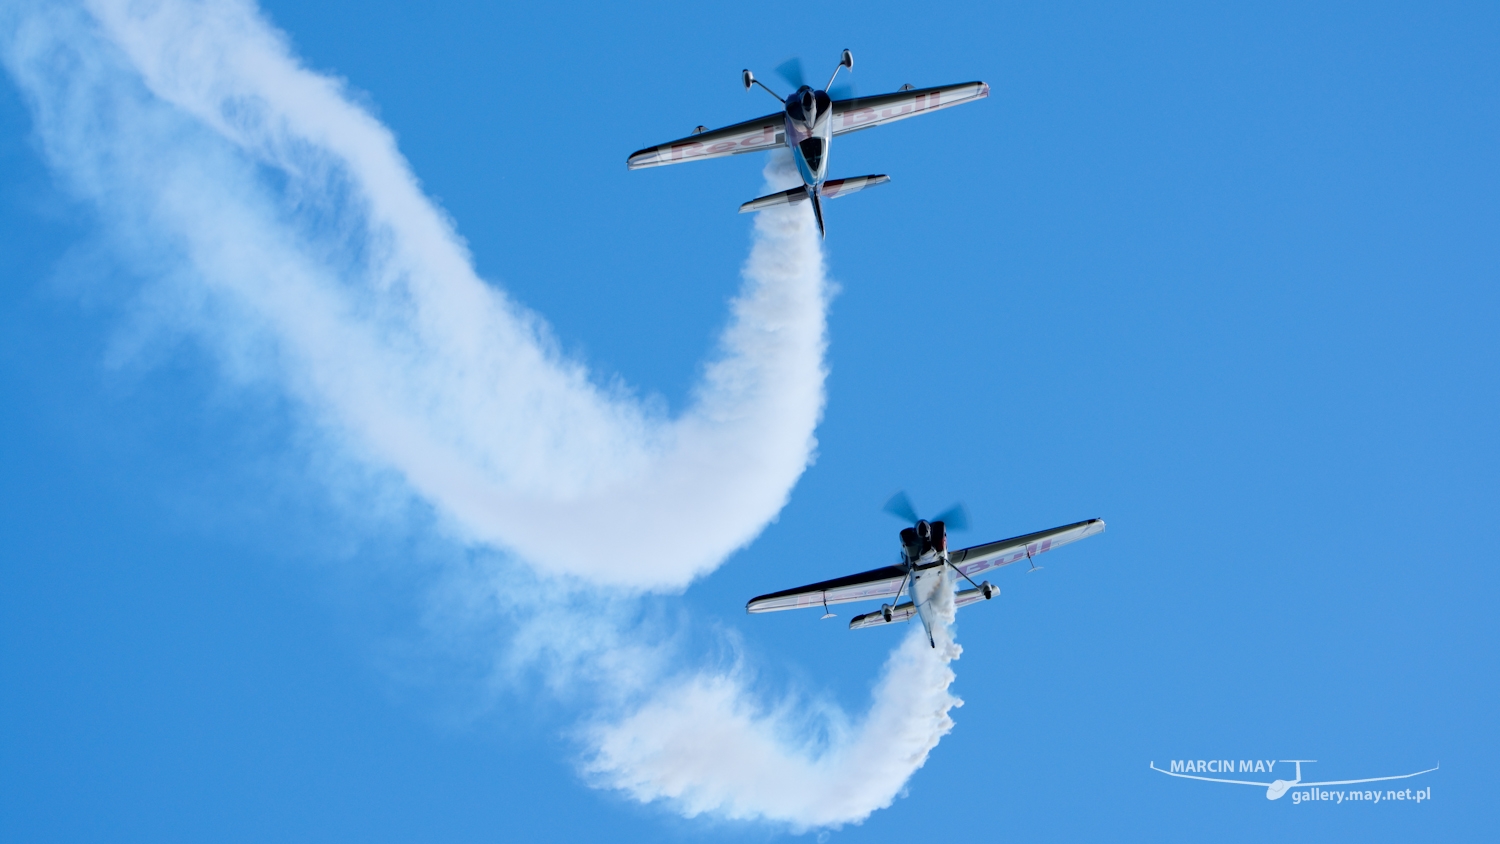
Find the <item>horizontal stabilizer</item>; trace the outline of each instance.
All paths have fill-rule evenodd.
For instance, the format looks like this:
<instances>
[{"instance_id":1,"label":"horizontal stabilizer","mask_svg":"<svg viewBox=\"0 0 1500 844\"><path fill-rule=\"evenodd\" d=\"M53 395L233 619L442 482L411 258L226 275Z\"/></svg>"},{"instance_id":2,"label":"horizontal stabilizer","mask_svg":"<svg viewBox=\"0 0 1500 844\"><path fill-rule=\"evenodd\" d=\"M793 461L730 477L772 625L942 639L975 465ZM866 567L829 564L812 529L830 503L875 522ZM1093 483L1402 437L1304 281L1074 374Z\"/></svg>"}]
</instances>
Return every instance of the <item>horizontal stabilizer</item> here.
<instances>
[{"instance_id":1,"label":"horizontal stabilizer","mask_svg":"<svg viewBox=\"0 0 1500 844\"><path fill-rule=\"evenodd\" d=\"M885 607L877 611L860 615L853 618L849 625L850 630L879 626L891 623L907 621L916 614L916 608L912 602L906 602L891 608L889 620L885 615Z\"/></svg>"},{"instance_id":2,"label":"horizontal stabilizer","mask_svg":"<svg viewBox=\"0 0 1500 844\"><path fill-rule=\"evenodd\" d=\"M832 199L887 183L891 180L887 175L880 174L828 180L823 183L819 191L821 197L825 199Z\"/></svg>"},{"instance_id":3,"label":"horizontal stabilizer","mask_svg":"<svg viewBox=\"0 0 1500 844\"><path fill-rule=\"evenodd\" d=\"M916 608L912 602L906 602L890 608L890 617L886 618L884 605L880 610L856 616L850 622L849 629L861 629L899 622L906 621L916 614ZM986 600L985 587L990 585L986 582L978 587L957 592L954 597L956 609L978 602ZM1000 595L999 588L990 586L990 598Z\"/></svg>"},{"instance_id":4,"label":"horizontal stabilizer","mask_svg":"<svg viewBox=\"0 0 1500 844\"><path fill-rule=\"evenodd\" d=\"M808 191L803 185L788 190L754 199L741 205L738 213L756 212L770 208L795 204L808 199Z\"/></svg>"},{"instance_id":5,"label":"horizontal stabilizer","mask_svg":"<svg viewBox=\"0 0 1500 844\"><path fill-rule=\"evenodd\" d=\"M960 608L981 601L986 600L985 587L989 585L987 581L978 587L959 591L955 596L955 607ZM990 598L1000 595L1000 589L996 587L990 587Z\"/></svg>"}]
</instances>

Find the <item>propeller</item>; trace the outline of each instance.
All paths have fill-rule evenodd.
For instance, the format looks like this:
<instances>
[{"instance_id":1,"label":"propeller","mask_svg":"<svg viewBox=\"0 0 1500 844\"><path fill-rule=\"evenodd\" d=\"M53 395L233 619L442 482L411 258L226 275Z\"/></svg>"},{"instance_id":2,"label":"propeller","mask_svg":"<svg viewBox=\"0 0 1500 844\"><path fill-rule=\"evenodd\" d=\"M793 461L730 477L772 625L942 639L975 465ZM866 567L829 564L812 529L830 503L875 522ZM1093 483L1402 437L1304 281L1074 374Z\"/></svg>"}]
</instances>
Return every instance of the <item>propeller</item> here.
<instances>
[{"instance_id":1,"label":"propeller","mask_svg":"<svg viewBox=\"0 0 1500 844\"><path fill-rule=\"evenodd\" d=\"M780 77L795 89L799 88L806 84L802 64L799 58L794 57L777 66L775 70Z\"/></svg>"},{"instance_id":2,"label":"propeller","mask_svg":"<svg viewBox=\"0 0 1500 844\"><path fill-rule=\"evenodd\" d=\"M883 508L884 511L899 518L908 523L913 524L920 520L907 494L903 491L899 491L889 499Z\"/></svg>"},{"instance_id":3,"label":"propeller","mask_svg":"<svg viewBox=\"0 0 1500 844\"><path fill-rule=\"evenodd\" d=\"M799 89L804 85L808 85L800 58L794 57L777 66L774 71L794 89ZM852 98L857 95L853 82L844 82L840 81L828 89L829 96L835 100Z\"/></svg>"},{"instance_id":4,"label":"propeller","mask_svg":"<svg viewBox=\"0 0 1500 844\"><path fill-rule=\"evenodd\" d=\"M956 503L935 517L934 521L943 521L948 530L959 531L966 531L969 527L969 517L966 507L961 503Z\"/></svg>"},{"instance_id":5,"label":"propeller","mask_svg":"<svg viewBox=\"0 0 1500 844\"><path fill-rule=\"evenodd\" d=\"M905 491L899 491L888 500L882 509L910 524L914 524L920 520L916 510L909 497ZM956 531L968 530L969 525L969 516L963 503L956 503L930 521L942 521L948 529Z\"/></svg>"},{"instance_id":6,"label":"propeller","mask_svg":"<svg viewBox=\"0 0 1500 844\"><path fill-rule=\"evenodd\" d=\"M838 82L830 87L828 91L830 97L835 100L851 99L857 96L856 85L852 82Z\"/></svg>"}]
</instances>

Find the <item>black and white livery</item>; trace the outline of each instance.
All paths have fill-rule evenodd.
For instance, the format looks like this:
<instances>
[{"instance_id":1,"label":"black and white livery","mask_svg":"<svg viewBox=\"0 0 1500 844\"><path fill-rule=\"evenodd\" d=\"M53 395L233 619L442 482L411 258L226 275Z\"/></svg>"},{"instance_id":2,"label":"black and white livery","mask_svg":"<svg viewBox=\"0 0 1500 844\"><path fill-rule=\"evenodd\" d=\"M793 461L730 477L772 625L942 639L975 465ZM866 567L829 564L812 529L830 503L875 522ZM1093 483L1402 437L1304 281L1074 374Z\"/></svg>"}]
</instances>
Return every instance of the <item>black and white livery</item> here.
<instances>
[{"instance_id":1,"label":"black and white livery","mask_svg":"<svg viewBox=\"0 0 1500 844\"><path fill-rule=\"evenodd\" d=\"M686 138L643 149L631 155L627 163L632 170L770 149L782 146L790 147L804 185L742 204L741 214L810 200L820 233L825 233L821 202L889 182L886 174L834 179L826 178L832 137L983 99L990 93L988 85L979 81L917 89L908 84L894 94L834 99L828 93L840 69L853 67L852 52L844 49L840 63L822 90L800 83L794 92L783 98L757 79L749 69L742 72L742 81L747 91L757 84L784 104L781 111L710 132L701 126Z\"/></svg>"},{"instance_id":2,"label":"black and white livery","mask_svg":"<svg viewBox=\"0 0 1500 844\"><path fill-rule=\"evenodd\" d=\"M1000 590L987 581L975 582L974 575L1027 559L1036 570L1035 558L1059 547L1104 532L1105 522L1096 518L986 544L950 551L947 544L947 528L963 529L968 518L960 505L931 521L919 519L904 493L898 493L885 509L915 524L900 531L901 560L898 564L756 597L747 604L749 614L807 608L822 608L827 619L831 605L867 600L884 600L879 610L853 617L849 629L871 628L920 616L933 646L933 599L940 589L953 589L958 577L970 585L953 596L958 608L997 596ZM902 596L909 594L909 600L901 602Z\"/></svg>"}]
</instances>

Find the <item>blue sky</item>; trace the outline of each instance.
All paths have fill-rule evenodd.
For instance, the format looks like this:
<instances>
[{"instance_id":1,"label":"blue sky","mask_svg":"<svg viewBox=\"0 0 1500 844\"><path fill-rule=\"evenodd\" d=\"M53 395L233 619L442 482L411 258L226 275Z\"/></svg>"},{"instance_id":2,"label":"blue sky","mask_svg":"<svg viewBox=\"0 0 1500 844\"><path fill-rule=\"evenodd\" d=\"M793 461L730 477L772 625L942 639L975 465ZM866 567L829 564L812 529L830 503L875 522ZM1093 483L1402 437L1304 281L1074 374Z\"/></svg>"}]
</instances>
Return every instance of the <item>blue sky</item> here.
<instances>
[{"instance_id":1,"label":"blue sky","mask_svg":"<svg viewBox=\"0 0 1500 844\"><path fill-rule=\"evenodd\" d=\"M765 95L740 91L737 74L801 56L811 72L852 48L860 93L983 78L988 101L838 140L833 175L889 173L892 184L828 207L829 377L815 460L760 538L683 591L648 598L639 612L685 634L689 661L738 653L767 702L792 692L860 714L899 632L850 632L813 614L743 615L749 596L892 562L898 524L878 508L899 487L929 513L962 499L975 524L964 545L1098 516L1110 531L1054 555L1040 574L998 573L1003 598L959 618L955 725L891 807L830 833L830 841L930 835L940 840L1465 839L1494 828L1495 679L1497 350L1499 29L1493 7L1115 7L863 6L476 8L462 4L270 3L261 8L311 69L347 79L470 247L477 273L544 317L563 352L676 412L685 407L739 285L752 227L734 208L761 191L759 155L630 174L623 159L636 148L770 111ZM764 840L790 834L783 825L695 818L588 784L579 729L593 714L587 694L545 689L543 671L497 681L490 663L511 629L503 619L465 623L452 572L489 564L496 552L456 541L420 496L404 497L316 433L294 395L163 317L148 266L120 244L120 222L70 188L40 147L33 108L11 76L0 90L0 297L3 583L0 593L0 831L13 840ZM1171 780L1146 769L1153 759L1315 758L1318 778L1378 776L1442 765L1424 805L1294 805L1239 788ZM549 597L521 579L505 593L520 613Z\"/></svg>"}]
</instances>

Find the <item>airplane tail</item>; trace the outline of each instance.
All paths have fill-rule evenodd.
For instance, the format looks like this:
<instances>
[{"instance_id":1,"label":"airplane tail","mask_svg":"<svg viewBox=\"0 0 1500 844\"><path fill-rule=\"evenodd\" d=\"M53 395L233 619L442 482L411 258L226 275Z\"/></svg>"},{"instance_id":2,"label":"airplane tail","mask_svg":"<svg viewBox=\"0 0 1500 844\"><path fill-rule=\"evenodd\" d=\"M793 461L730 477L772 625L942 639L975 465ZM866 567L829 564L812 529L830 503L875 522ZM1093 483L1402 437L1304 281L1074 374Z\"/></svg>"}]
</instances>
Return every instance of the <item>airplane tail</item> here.
<instances>
[{"instance_id":1,"label":"airplane tail","mask_svg":"<svg viewBox=\"0 0 1500 844\"><path fill-rule=\"evenodd\" d=\"M826 181L816 190L801 186L752 200L741 205L739 213L757 212L769 208L795 204L811 199L815 218L821 236L827 236L821 206L821 199L832 199L890 182L889 176L881 174L830 180Z\"/></svg>"},{"instance_id":2,"label":"airplane tail","mask_svg":"<svg viewBox=\"0 0 1500 844\"><path fill-rule=\"evenodd\" d=\"M740 205L739 213L756 212L769 208L795 204L811 199L815 218L818 225L820 236L826 236L823 220L820 198L816 189L805 186L801 186L784 191L761 197Z\"/></svg>"}]
</instances>

